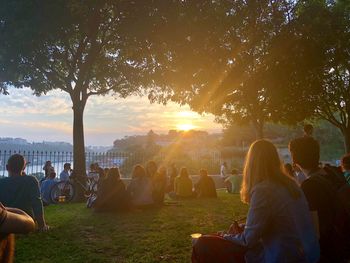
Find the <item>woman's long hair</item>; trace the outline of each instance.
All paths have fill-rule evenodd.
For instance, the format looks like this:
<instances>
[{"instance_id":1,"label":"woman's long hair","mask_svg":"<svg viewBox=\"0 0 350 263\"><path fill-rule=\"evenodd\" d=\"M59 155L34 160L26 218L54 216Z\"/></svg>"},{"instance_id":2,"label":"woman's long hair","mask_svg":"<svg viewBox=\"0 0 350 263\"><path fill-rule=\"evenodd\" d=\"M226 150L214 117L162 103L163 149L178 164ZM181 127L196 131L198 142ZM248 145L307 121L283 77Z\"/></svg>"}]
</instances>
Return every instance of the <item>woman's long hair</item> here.
<instances>
[{"instance_id":1,"label":"woman's long hair","mask_svg":"<svg viewBox=\"0 0 350 263\"><path fill-rule=\"evenodd\" d=\"M282 165L278 155L276 147L270 142L266 140L257 140L251 145L246 157L244 170L243 173L243 181L241 191L241 200L245 203L249 203L251 195L252 190L255 185L265 180L269 180L286 187L289 192L294 198L298 198L300 196L300 192L296 183L293 178L292 178L283 172Z\"/></svg>"}]
</instances>

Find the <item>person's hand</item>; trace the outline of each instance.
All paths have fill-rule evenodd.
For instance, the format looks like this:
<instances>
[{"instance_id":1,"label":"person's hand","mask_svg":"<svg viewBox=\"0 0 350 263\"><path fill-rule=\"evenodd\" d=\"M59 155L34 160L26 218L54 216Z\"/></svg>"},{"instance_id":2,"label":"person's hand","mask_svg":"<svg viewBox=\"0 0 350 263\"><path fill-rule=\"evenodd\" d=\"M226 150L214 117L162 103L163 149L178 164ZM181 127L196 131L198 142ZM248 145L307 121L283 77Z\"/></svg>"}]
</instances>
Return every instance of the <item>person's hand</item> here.
<instances>
[{"instance_id":1,"label":"person's hand","mask_svg":"<svg viewBox=\"0 0 350 263\"><path fill-rule=\"evenodd\" d=\"M244 229L244 226L240 226L237 221L234 221L232 225L231 223L228 233L231 234L236 235L242 233Z\"/></svg>"},{"instance_id":2,"label":"person's hand","mask_svg":"<svg viewBox=\"0 0 350 263\"><path fill-rule=\"evenodd\" d=\"M49 231L50 227L48 225L44 225L44 226L38 228L38 232L45 232Z\"/></svg>"},{"instance_id":3,"label":"person's hand","mask_svg":"<svg viewBox=\"0 0 350 263\"><path fill-rule=\"evenodd\" d=\"M221 237L225 235L226 234L228 233L225 231L219 231L218 230L217 235Z\"/></svg>"}]
</instances>

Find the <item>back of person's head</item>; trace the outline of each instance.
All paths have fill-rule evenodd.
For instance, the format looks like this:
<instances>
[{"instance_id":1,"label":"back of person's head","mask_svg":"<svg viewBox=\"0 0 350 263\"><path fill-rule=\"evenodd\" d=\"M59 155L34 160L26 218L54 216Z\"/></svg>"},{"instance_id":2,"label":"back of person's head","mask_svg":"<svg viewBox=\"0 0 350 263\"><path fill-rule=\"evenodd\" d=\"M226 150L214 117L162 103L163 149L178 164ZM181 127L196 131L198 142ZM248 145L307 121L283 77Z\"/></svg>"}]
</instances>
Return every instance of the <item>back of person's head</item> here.
<instances>
[{"instance_id":1,"label":"back of person's head","mask_svg":"<svg viewBox=\"0 0 350 263\"><path fill-rule=\"evenodd\" d=\"M238 170L234 168L233 170L232 168L232 172L231 170L232 175L237 175L238 174Z\"/></svg>"},{"instance_id":2,"label":"back of person's head","mask_svg":"<svg viewBox=\"0 0 350 263\"><path fill-rule=\"evenodd\" d=\"M208 176L208 173L206 169L200 169L199 173L201 177L205 177Z\"/></svg>"},{"instance_id":3,"label":"back of person's head","mask_svg":"<svg viewBox=\"0 0 350 263\"><path fill-rule=\"evenodd\" d=\"M49 176L50 179L54 179L56 176L56 172L54 170L50 170L48 178Z\"/></svg>"},{"instance_id":4,"label":"back of person's head","mask_svg":"<svg viewBox=\"0 0 350 263\"><path fill-rule=\"evenodd\" d=\"M107 176L108 174L108 178L112 178L111 177L119 179L120 177L120 172L119 168L113 167L115 168L110 168L108 171Z\"/></svg>"},{"instance_id":5,"label":"back of person's head","mask_svg":"<svg viewBox=\"0 0 350 263\"><path fill-rule=\"evenodd\" d=\"M226 164L228 163L224 162L221 164L226 167L228 165Z\"/></svg>"},{"instance_id":6,"label":"back of person's head","mask_svg":"<svg viewBox=\"0 0 350 263\"><path fill-rule=\"evenodd\" d=\"M23 171L25 167L25 160L23 156L19 154L14 154L8 159L6 167L9 173L18 174L22 174Z\"/></svg>"},{"instance_id":7,"label":"back of person's head","mask_svg":"<svg viewBox=\"0 0 350 263\"><path fill-rule=\"evenodd\" d=\"M64 169L70 169L71 168L71 164L69 163L65 163L64 165Z\"/></svg>"},{"instance_id":8,"label":"back of person's head","mask_svg":"<svg viewBox=\"0 0 350 263\"><path fill-rule=\"evenodd\" d=\"M160 166L158 170L159 175L163 177L166 176L167 171L165 166Z\"/></svg>"},{"instance_id":9,"label":"back of person's head","mask_svg":"<svg viewBox=\"0 0 350 263\"><path fill-rule=\"evenodd\" d=\"M314 138L310 137L300 137L293 140L289 143L289 150L290 150L293 162L298 165L302 168L308 170L315 169L317 168L319 164L320 152L320 148L319 144Z\"/></svg>"},{"instance_id":10,"label":"back of person's head","mask_svg":"<svg viewBox=\"0 0 350 263\"><path fill-rule=\"evenodd\" d=\"M135 165L133 169L132 176L132 178L142 178L146 176L146 172L144 167L142 165L138 164L139 165Z\"/></svg>"},{"instance_id":11,"label":"back of person's head","mask_svg":"<svg viewBox=\"0 0 350 263\"><path fill-rule=\"evenodd\" d=\"M304 124L303 131L304 129L304 134L308 136L312 136L313 130L313 126L310 124L306 124L305 126Z\"/></svg>"},{"instance_id":12,"label":"back of person's head","mask_svg":"<svg viewBox=\"0 0 350 263\"><path fill-rule=\"evenodd\" d=\"M186 167L182 167L180 171L180 177L189 177L188 171Z\"/></svg>"},{"instance_id":13,"label":"back of person's head","mask_svg":"<svg viewBox=\"0 0 350 263\"><path fill-rule=\"evenodd\" d=\"M266 140L256 140L250 147L246 157L245 165L243 173L243 181L241 191L241 198L243 202L248 203L250 202L251 193L255 185L266 180L280 184L287 188L287 189L293 197L299 197L300 194L297 188L298 187L295 181L283 172L280 159L276 147L272 143Z\"/></svg>"},{"instance_id":14,"label":"back of person's head","mask_svg":"<svg viewBox=\"0 0 350 263\"><path fill-rule=\"evenodd\" d=\"M98 166L97 171L99 175L100 180L101 179L104 179L106 175L104 169L100 167L99 168Z\"/></svg>"},{"instance_id":15,"label":"back of person's head","mask_svg":"<svg viewBox=\"0 0 350 263\"><path fill-rule=\"evenodd\" d=\"M157 171L157 166L156 162L152 160L153 161L149 161L146 165L146 171L148 176L153 176Z\"/></svg>"},{"instance_id":16,"label":"back of person's head","mask_svg":"<svg viewBox=\"0 0 350 263\"><path fill-rule=\"evenodd\" d=\"M344 155L341 160L341 166L344 171L350 171L350 155L349 153L345 155Z\"/></svg>"}]
</instances>

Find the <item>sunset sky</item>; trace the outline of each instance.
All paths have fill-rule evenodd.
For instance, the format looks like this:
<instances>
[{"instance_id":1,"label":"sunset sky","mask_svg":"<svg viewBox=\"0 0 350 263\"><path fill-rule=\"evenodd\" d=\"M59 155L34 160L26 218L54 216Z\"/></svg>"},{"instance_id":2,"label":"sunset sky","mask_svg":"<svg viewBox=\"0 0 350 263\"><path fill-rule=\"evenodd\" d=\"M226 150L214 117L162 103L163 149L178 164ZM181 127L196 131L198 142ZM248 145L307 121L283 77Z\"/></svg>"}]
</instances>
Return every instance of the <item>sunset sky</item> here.
<instances>
[{"instance_id":1,"label":"sunset sky","mask_svg":"<svg viewBox=\"0 0 350 263\"><path fill-rule=\"evenodd\" d=\"M114 139L123 137L126 135L143 134L152 129L156 132L161 133L167 133L169 129L187 129L194 128L200 130L206 130L210 132L217 132L221 130L221 126L213 121L214 117L210 115L202 116L189 110L188 106L181 107L177 104L171 103L165 106L157 104L150 104L147 98L134 97L130 97L126 99L115 98L111 96L99 97L89 97L85 111L85 135L86 145L111 145ZM0 105L2 112L0 119L0 137L20 137L32 141L63 141L72 142L72 117L71 102L68 94L60 91L53 91L43 96L39 97L33 96L31 90L27 89L18 90L11 88L8 96L1 96Z\"/></svg>"}]
</instances>

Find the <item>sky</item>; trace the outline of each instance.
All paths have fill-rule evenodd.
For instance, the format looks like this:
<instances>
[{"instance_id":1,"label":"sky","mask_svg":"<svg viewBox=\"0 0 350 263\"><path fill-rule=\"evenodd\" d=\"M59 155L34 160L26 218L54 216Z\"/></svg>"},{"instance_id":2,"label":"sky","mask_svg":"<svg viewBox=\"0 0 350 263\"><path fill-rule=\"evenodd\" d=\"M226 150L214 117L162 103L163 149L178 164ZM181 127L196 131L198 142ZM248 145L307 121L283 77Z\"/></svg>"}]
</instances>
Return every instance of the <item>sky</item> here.
<instances>
[{"instance_id":1,"label":"sky","mask_svg":"<svg viewBox=\"0 0 350 263\"><path fill-rule=\"evenodd\" d=\"M90 97L87 103L84 115L85 145L106 146L112 145L114 140L128 135L145 134L151 129L157 133L166 133L171 129L188 129L205 130L209 132L219 132L222 128L220 124L215 123L213 115L200 115L190 110L188 106L180 106L174 103L170 103L165 106L158 104L151 104L146 97L130 97L123 99L108 95L106 96L94 96ZM0 137L18 137L26 139L30 142L55 141L59 141L72 142L72 118L73 114L71 101L67 93L57 90L52 91L47 94L40 97L33 96L31 89L18 89L10 88L10 95L5 96L1 94L0 99L1 118L0 116Z\"/></svg>"}]
</instances>

